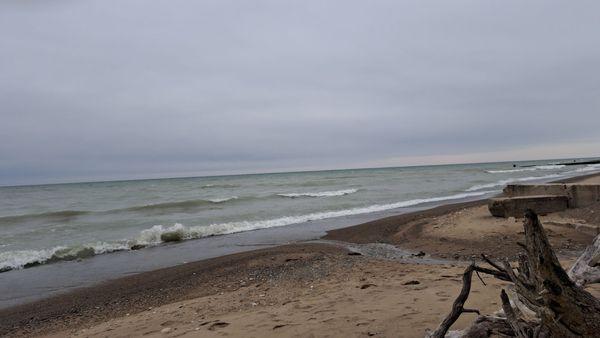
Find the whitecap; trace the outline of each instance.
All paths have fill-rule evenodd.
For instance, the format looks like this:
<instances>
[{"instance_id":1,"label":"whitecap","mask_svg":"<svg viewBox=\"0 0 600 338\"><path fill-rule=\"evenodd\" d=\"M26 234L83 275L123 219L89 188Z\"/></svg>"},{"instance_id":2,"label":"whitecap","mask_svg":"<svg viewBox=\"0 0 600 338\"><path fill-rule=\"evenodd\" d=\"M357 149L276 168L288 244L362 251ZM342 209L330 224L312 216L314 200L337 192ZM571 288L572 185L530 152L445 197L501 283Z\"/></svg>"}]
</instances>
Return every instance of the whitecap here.
<instances>
[{"instance_id":1,"label":"whitecap","mask_svg":"<svg viewBox=\"0 0 600 338\"><path fill-rule=\"evenodd\" d=\"M585 167L576 169L576 170L571 171L571 173L578 173L595 171L600 170L600 164L590 164Z\"/></svg>"},{"instance_id":2,"label":"whitecap","mask_svg":"<svg viewBox=\"0 0 600 338\"><path fill-rule=\"evenodd\" d=\"M58 246L50 249L30 250L19 250L0 252L0 271L16 269L20 269L28 265L39 264L44 264L48 262L52 262L85 258L96 255L117 251L128 250L129 246L125 243L118 243L97 242L88 244L73 246Z\"/></svg>"},{"instance_id":3,"label":"whitecap","mask_svg":"<svg viewBox=\"0 0 600 338\"><path fill-rule=\"evenodd\" d=\"M301 215L289 216L266 220L250 221L242 221L214 224L203 226L193 226L187 227L181 224L177 223L170 227L165 227L161 225L156 225L149 229L143 230L136 242L151 245L160 243L162 235L166 233L177 233L181 239L193 239L217 235L221 235L254 230L284 226L318 220L369 213L378 212L428 203L472 197L481 196L494 193L498 191L479 191L477 192L463 193L446 196L410 200L387 204L379 204L363 207L331 211L318 212Z\"/></svg>"},{"instance_id":4,"label":"whitecap","mask_svg":"<svg viewBox=\"0 0 600 338\"><path fill-rule=\"evenodd\" d=\"M475 191L503 186L510 183L519 182L523 182L537 180L541 180L553 178L559 178L564 176L556 174L549 174L551 175L540 176L536 176L520 178L513 178L502 180L496 182L484 184L476 185L465 190L469 192Z\"/></svg>"},{"instance_id":5,"label":"whitecap","mask_svg":"<svg viewBox=\"0 0 600 338\"><path fill-rule=\"evenodd\" d=\"M539 165L541 166L537 166L524 168L509 169L503 170L488 170L485 172L494 174L501 173L508 173L525 172L541 170L555 170L560 169L565 167L565 165Z\"/></svg>"},{"instance_id":6,"label":"whitecap","mask_svg":"<svg viewBox=\"0 0 600 338\"><path fill-rule=\"evenodd\" d=\"M344 190L330 191L318 192L314 192L292 193L286 193L276 194L279 196L292 198L305 197L329 197L342 196L355 193L359 190L355 189L346 189Z\"/></svg>"},{"instance_id":7,"label":"whitecap","mask_svg":"<svg viewBox=\"0 0 600 338\"><path fill-rule=\"evenodd\" d=\"M238 199L238 197L236 196L231 196L233 197L221 198L213 199L209 199L210 202L215 203L221 203L229 201Z\"/></svg>"},{"instance_id":8,"label":"whitecap","mask_svg":"<svg viewBox=\"0 0 600 338\"><path fill-rule=\"evenodd\" d=\"M553 170L560 169L566 167L566 165L539 165L541 166L537 166L534 168L541 170Z\"/></svg>"},{"instance_id":9,"label":"whitecap","mask_svg":"<svg viewBox=\"0 0 600 338\"><path fill-rule=\"evenodd\" d=\"M13 269L19 269L29 265L44 264L57 261L84 258L100 254L124 250L130 250L134 245L153 246L161 244L165 234L176 234L179 239L186 240L218 235L222 235L234 233L296 224L338 217L377 212L429 203L480 196L491 194L497 191L478 191L476 192L468 192L446 196L409 200L386 204L377 204L369 206L338 210L318 212L301 215L279 217L274 219L251 221L242 221L214 224L203 226L188 226L178 223L168 227L161 225L155 225L148 229L142 230L135 239L127 241L121 241L110 243L102 242L70 247L61 246L50 249L9 251L0 253L0 271L5 271Z\"/></svg>"}]
</instances>

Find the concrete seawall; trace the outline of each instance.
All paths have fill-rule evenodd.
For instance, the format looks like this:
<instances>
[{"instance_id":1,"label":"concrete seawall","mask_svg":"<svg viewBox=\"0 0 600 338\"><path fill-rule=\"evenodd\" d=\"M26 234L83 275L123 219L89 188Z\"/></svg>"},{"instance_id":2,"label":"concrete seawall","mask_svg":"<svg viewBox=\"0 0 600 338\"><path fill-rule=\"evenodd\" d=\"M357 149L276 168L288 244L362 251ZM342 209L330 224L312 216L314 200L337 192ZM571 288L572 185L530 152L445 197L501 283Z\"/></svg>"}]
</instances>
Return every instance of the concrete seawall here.
<instances>
[{"instance_id":1,"label":"concrete seawall","mask_svg":"<svg viewBox=\"0 0 600 338\"><path fill-rule=\"evenodd\" d=\"M550 183L548 184L510 184L505 187L504 192L507 197L514 197L537 196L543 195L558 196L566 196L568 199L568 208L578 208L588 206L595 203L600 202L600 185L590 184L572 184Z\"/></svg>"},{"instance_id":2,"label":"concrete seawall","mask_svg":"<svg viewBox=\"0 0 600 338\"><path fill-rule=\"evenodd\" d=\"M531 209L540 215L544 215L549 213L566 210L568 207L568 197L563 195L536 195L534 196L525 196L491 199L488 205L489 210L492 215L496 217L502 217L506 218L511 217L519 218L522 217L527 209Z\"/></svg>"}]
</instances>

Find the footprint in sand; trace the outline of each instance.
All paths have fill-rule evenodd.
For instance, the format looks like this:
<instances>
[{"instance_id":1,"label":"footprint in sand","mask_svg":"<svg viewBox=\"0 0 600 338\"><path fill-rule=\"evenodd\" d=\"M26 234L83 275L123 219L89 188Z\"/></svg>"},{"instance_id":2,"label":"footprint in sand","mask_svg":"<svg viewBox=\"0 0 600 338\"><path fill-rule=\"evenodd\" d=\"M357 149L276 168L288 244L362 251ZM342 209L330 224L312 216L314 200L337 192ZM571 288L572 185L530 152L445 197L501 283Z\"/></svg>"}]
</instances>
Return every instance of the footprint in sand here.
<instances>
[{"instance_id":1,"label":"footprint in sand","mask_svg":"<svg viewBox=\"0 0 600 338\"><path fill-rule=\"evenodd\" d=\"M230 323L218 321L212 324L208 327L208 330L213 331L217 330L218 329L226 327L230 325Z\"/></svg>"},{"instance_id":2,"label":"footprint in sand","mask_svg":"<svg viewBox=\"0 0 600 338\"><path fill-rule=\"evenodd\" d=\"M164 327L173 326L175 324L180 323L181 322L171 321L173 320L169 320L167 321L166 321L160 324L160 325Z\"/></svg>"}]
</instances>

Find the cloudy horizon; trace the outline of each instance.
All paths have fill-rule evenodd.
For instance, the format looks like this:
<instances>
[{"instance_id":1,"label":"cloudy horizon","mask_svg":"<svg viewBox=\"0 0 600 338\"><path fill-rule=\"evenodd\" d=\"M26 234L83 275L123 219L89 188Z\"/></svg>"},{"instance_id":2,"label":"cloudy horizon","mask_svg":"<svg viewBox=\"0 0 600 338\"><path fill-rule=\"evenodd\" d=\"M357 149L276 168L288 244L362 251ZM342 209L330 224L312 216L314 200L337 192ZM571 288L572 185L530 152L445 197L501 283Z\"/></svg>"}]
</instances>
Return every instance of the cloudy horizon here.
<instances>
[{"instance_id":1,"label":"cloudy horizon","mask_svg":"<svg viewBox=\"0 0 600 338\"><path fill-rule=\"evenodd\" d=\"M595 17L600 4L592 1L571 2L411 1L320 1L141 1L33 1L11 0L0 3L0 97L1 107L0 185L265 172L583 157L600 157L600 94L600 21Z\"/></svg>"}]
</instances>

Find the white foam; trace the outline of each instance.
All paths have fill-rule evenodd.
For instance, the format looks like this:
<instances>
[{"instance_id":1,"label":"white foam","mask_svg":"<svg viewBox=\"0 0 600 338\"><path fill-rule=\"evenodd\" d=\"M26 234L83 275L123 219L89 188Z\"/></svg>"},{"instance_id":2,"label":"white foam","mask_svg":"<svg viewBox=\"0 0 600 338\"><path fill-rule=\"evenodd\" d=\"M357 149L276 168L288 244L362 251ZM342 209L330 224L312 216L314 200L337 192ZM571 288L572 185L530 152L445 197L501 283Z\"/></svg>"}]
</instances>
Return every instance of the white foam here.
<instances>
[{"instance_id":1,"label":"white foam","mask_svg":"<svg viewBox=\"0 0 600 338\"><path fill-rule=\"evenodd\" d=\"M503 174L523 172L527 171L546 170L554 170L561 169L567 166L563 164L550 164L548 165L539 165L534 167L524 168L511 169L501 170L486 170L487 173L494 174ZM600 164L589 164L587 166L566 172L562 173L567 174L583 173L593 171L600 170Z\"/></svg>"},{"instance_id":2,"label":"white foam","mask_svg":"<svg viewBox=\"0 0 600 338\"><path fill-rule=\"evenodd\" d=\"M530 168L511 169L503 170L489 170L485 172L495 174L498 173L511 173L522 172L533 171L537 170L536 168L532 167Z\"/></svg>"},{"instance_id":3,"label":"white foam","mask_svg":"<svg viewBox=\"0 0 600 338\"><path fill-rule=\"evenodd\" d=\"M237 199L239 198L236 196L231 196L233 197L221 198L213 199L209 199L210 202L215 203L221 203Z\"/></svg>"},{"instance_id":4,"label":"white foam","mask_svg":"<svg viewBox=\"0 0 600 338\"><path fill-rule=\"evenodd\" d=\"M520 178L513 178L502 180L495 182L486 184L476 185L469 188L465 191L469 192L492 188L505 185L511 183L517 182L521 182L537 180L543 180L553 178L559 178L564 176L557 174L549 174L551 175L540 176L536 176Z\"/></svg>"},{"instance_id":5,"label":"white foam","mask_svg":"<svg viewBox=\"0 0 600 338\"><path fill-rule=\"evenodd\" d=\"M560 169L566 167L565 165L542 165L534 167L540 170L553 170Z\"/></svg>"},{"instance_id":6,"label":"white foam","mask_svg":"<svg viewBox=\"0 0 600 338\"><path fill-rule=\"evenodd\" d=\"M345 190L331 191L317 192L295 193L286 193L278 194L278 196L294 198L301 197L330 197L341 196L350 194L355 193L359 190L355 189L347 189Z\"/></svg>"},{"instance_id":7,"label":"white foam","mask_svg":"<svg viewBox=\"0 0 600 338\"><path fill-rule=\"evenodd\" d=\"M600 164L590 164L585 167L576 169L576 170L571 171L571 173L578 173L595 171L600 170Z\"/></svg>"},{"instance_id":8,"label":"white foam","mask_svg":"<svg viewBox=\"0 0 600 338\"><path fill-rule=\"evenodd\" d=\"M18 269L29 263L36 262L36 261L41 262L48 260L53 254L56 250L60 249L64 249L64 247L53 248L55 249L33 250L23 250L9 251L0 253L0 270L7 269Z\"/></svg>"},{"instance_id":9,"label":"white foam","mask_svg":"<svg viewBox=\"0 0 600 338\"><path fill-rule=\"evenodd\" d=\"M91 244L85 245L85 247L89 247L93 248L96 255L101 254L118 251L129 250L129 247L125 241L121 242L115 242L111 243L107 242L98 242Z\"/></svg>"},{"instance_id":10,"label":"white foam","mask_svg":"<svg viewBox=\"0 0 600 338\"><path fill-rule=\"evenodd\" d=\"M541 165L539 166L513 169L501 170L489 170L485 172L489 173L493 173L491 174L500 173L509 173L524 172L542 170L554 170L563 168L566 165Z\"/></svg>"},{"instance_id":11,"label":"white foam","mask_svg":"<svg viewBox=\"0 0 600 338\"><path fill-rule=\"evenodd\" d=\"M189 239L189 230L179 223L177 223L170 227L165 227L162 225L155 225L149 229L143 230L135 241L135 244L150 245L154 245L158 244L162 242L161 235L165 233L179 233L183 239Z\"/></svg>"},{"instance_id":12,"label":"white foam","mask_svg":"<svg viewBox=\"0 0 600 338\"><path fill-rule=\"evenodd\" d=\"M216 224L212 224L207 226L195 226L187 227L181 224L177 223L170 227L165 227L161 225L156 225L149 229L143 230L136 242L143 244L151 245L160 243L162 233L178 232L183 239L190 239L199 238L217 235L222 235L246 231L290 225L331 218L377 212L427 203L435 202L479 196L496 192L497 191L479 191L477 192L463 193L447 196L419 199L404 201L388 204L380 204L362 207L341 210L320 212L294 216L287 216L268 220L252 221L242 221Z\"/></svg>"},{"instance_id":13,"label":"white foam","mask_svg":"<svg viewBox=\"0 0 600 338\"><path fill-rule=\"evenodd\" d=\"M23 268L26 264L37 263L42 264L49 260L61 260L62 257L69 256L76 257L78 254L83 252L87 249L93 249L95 255L124 250L128 250L130 248L124 243L115 243L97 242L95 243L72 247L58 246L50 249L32 250L21 250L9 251L0 253L0 270L7 269L18 269Z\"/></svg>"},{"instance_id":14,"label":"white foam","mask_svg":"<svg viewBox=\"0 0 600 338\"><path fill-rule=\"evenodd\" d=\"M124 250L129 250L132 245L139 244L150 246L157 245L162 242L161 235L168 233L178 233L183 240L235 233L239 232L297 224L317 220L377 212L428 203L479 196L496 192L497 191L477 191L445 196L410 200L387 204L380 204L343 210L327 211L294 216L287 216L268 220L250 221L243 221L215 224L204 226L195 226L187 227L179 223L166 227L162 225L156 225L148 229L141 231L138 237L132 241L123 241L110 243L100 242L73 247L60 246L50 249L9 251L0 253L0 270L7 269L20 269L27 264L36 262L43 264L50 260L59 260L63 257L69 256L73 257L92 249L95 255Z\"/></svg>"}]
</instances>

